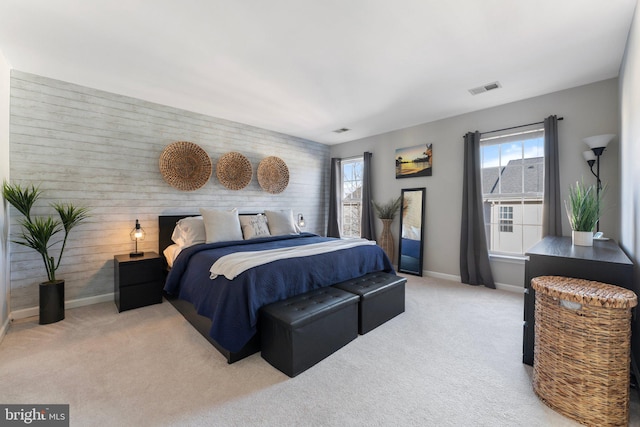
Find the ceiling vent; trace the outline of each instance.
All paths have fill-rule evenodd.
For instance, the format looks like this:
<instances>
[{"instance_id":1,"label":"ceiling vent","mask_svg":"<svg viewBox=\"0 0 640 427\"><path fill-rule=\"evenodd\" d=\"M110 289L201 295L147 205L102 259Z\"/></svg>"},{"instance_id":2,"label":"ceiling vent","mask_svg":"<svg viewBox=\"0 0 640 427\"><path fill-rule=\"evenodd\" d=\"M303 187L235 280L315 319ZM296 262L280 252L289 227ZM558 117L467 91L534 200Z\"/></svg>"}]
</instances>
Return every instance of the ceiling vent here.
<instances>
[{"instance_id":1,"label":"ceiling vent","mask_svg":"<svg viewBox=\"0 0 640 427\"><path fill-rule=\"evenodd\" d=\"M335 133L339 133L337 134L343 133L351 130L347 128L341 128L333 131Z\"/></svg>"},{"instance_id":2,"label":"ceiling vent","mask_svg":"<svg viewBox=\"0 0 640 427\"><path fill-rule=\"evenodd\" d=\"M500 83L498 81L490 83L489 83L482 86L470 89L469 88L469 92L473 95L477 95L491 90L497 89L502 87Z\"/></svg>"}]
</instances>

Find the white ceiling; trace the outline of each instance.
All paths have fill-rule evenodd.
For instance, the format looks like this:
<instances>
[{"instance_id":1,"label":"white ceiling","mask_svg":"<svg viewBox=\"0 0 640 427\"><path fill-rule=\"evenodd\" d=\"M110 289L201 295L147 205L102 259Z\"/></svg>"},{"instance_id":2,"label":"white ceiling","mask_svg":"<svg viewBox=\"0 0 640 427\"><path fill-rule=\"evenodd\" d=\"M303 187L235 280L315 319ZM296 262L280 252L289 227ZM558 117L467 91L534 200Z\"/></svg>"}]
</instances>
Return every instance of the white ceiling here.
<instances>
[{"instance_id":1,"label":"white ceiling","mask_svg":"<svg viewBox=\"0 0 640 427\"><path fill-rule=\"evenodd\" d=\"M0 50L11 68L277 131L328 144L335 144L606 79L617 77L636 0L204 0L1 0L0 5ZM503 88L472 97L468 89L498 80ZM344 126L353 130L340 134L331 132Z\"/></svg>"}]
</instances>

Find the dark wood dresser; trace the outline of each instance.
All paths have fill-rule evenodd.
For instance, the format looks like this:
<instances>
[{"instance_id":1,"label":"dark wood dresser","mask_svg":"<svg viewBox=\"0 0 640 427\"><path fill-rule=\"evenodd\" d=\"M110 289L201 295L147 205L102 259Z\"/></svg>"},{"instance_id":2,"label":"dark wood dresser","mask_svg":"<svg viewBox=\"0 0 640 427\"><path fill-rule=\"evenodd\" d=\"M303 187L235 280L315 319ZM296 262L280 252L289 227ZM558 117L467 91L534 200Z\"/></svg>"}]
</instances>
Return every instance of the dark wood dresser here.
<instances>
[{"instance_id":1,"label":"dark wood dresser","mask_svg":"<svg viewBox=\"0 0 640 427\"><path fill-rule=\"evenodd\" d=\"M525 264L524 324L523 351L523 363L533 366L534 354L535 291L531 287L531 278L546 275L553 275L592 280L619 286L632 290L638 295L638 291L633 288L633 264L614 240L598 241L594 240L592 247L574 246L570 237L563 237L547 236L527 251L525 255L529 257ZM635 361L640 360L640 321L634 308L632 320L632 358L634 373L638 379Z\"/></svg>"}]
</instances>

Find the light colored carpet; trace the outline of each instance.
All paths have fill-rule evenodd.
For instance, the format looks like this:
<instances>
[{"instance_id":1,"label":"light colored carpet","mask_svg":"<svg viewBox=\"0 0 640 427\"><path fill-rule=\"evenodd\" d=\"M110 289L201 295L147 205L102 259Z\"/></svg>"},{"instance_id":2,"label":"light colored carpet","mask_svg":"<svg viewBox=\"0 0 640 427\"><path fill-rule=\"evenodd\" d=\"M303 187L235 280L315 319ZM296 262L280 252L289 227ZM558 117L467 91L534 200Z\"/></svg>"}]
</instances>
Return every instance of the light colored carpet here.
<instances>
[{"instance_id":1,"label":"light colored carpet","mask_svg":"<svg viewBox=\"0 0 640 427\"><path fill-rule=\"evenodd\" d=\"M406 312L356 340L292 380L268 364L257 354L231 365L166 302L118 314L114 304L107 303L67 310L64 322L38 326L36 317L15 322L0 345L0 402L30 404L70 403L70 418L72 426L161 426L165 425L268 426L570 426L579 425L548 408L535 396L531 384L532 368L521 363L523 303L522 295L429 278L407 277ZM631 424L640 425L640 407L636 391L631 392Z\"/></svg>"}]
</instances>

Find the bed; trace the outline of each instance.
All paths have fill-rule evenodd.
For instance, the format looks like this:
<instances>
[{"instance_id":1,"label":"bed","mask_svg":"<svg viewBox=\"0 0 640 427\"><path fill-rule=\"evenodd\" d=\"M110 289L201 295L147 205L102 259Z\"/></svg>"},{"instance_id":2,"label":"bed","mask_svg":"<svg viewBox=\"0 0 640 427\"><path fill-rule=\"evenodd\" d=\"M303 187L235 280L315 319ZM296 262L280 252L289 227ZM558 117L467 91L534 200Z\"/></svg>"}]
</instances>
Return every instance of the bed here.
<instances>
[{"instance_id":1,"label":"bed","mask_svg":"<svg viewBox=\"0 0 640 427\"><path fill-rule=\"evenodd\" d=\"M378 245L364 245L336 251L273 261L263 265L259 265L240 273L232 280L221 275L211 280L210 266L221 256L233 253L261 251L269 249L287 248L296 251L330 239L310 233L259 237L248 240L237 240L193 245L181 251L168 271L165 287L165 297L231 364L260 350L258 312L261 306L297 295L316 288L328 286L373 272L380 271L395 273L391 262ZM166 215L159 217L159 247L161 255L173 242L171 237L177 221L194 215Z\"/></svg>"}]
</instances>

